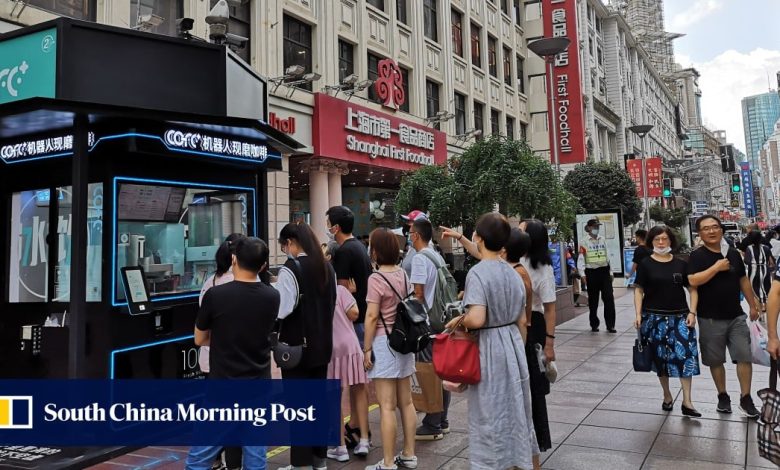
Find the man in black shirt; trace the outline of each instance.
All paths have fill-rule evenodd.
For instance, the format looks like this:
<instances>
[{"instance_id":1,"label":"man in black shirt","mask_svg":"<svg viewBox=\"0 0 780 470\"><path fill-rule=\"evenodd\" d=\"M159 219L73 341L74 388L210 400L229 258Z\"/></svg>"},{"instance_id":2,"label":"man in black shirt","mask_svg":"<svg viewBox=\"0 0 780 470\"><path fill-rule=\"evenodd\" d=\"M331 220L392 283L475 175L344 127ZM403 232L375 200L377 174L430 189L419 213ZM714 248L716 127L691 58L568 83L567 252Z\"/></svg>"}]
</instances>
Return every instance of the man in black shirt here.
<instances>
[{"instance_id":1,"label":"man in black shirt","mask_svg":"<svg viewBox=\"0 0 780 470\"><path fill-rule=\"evenodd\" d=\"M748 417L756 419L759 414L753 403L750 393L752 377L752 355L750 347L750 335L740 301L740 290L750 306L750 319L756 321L759 315L751 285L746 275L745 267L739 252L730 247L722 247L723 231L720 219L711 215L705 215L696 220L696 226L704 245L691 253L689 261L689 284L698 288L699 299L698 310L702 363L709 367L718 392L718 412L731 413L731 401L726 389L725 352L728 347L730 357L737 365L737 374L741 389L740 408Z\"/></svg>"},{"instance_id":2,"label":"man in black shirt","mask_svg":"<svg viewBox=\"0 0 780 470\"><path fill-rule=\"evenodd\" d=\"M280 301L279 293L273 288L257 280L259 273L267 268L269 250L266 244L258 238L251 237L238 240L232 264L234 281L213 287L206 292L197 316L194 337L195 343L199 346L209 345L211 349L209 379L271 379L269 337L277 317ZM209 469L222 446L198 446L191 448L186 465L186 469ZM266 452L263 446L244 446L243 451L243 469L266 469Z\"/></svg>"},{"instance_id":3,"label":"man in black shirt","mask_svg":"<svg viewBox=\"0 0 780 470\"><path fill-rule=\"evenodd\" d=\"M365 245L355 238L352 234L354 226L354 215L350 209L345 206L333 206L326 212L327 222L327 237L340 245L333 259L333 263L339 285L346 287L353 294L360 313L354 325L361 347L364 348L364 336L365 332L364 323L367 307L366 299L368 279L373 271L370 259ZM350 387L350 397L351 409L350 422L345 425L348 447L356 447L354 454L360 456L366 456L369 450L368 441L368 436L361 436L360 441L356 437L359 433L354 424L358 417L367 416L368 412L358 414L357 409L368 409L368 392L366 387ZM368 430L368 423L360 423L360 428Z\"/></svg>"},{"instance_id":4,"label":"man in black shirt","mask_svg":"<svg viewBox=\"0 0 780 470\"><path fill-rule=\"evenodd\" d=\"M637 245L635 249L633 257L631 273L628 277L630 279L637 271L639 265L644 258L648 257L651 253L649 249L647 248L646 243L647 230L640 229L635 232L635 237Z\"/></svg>"}]
</instances>

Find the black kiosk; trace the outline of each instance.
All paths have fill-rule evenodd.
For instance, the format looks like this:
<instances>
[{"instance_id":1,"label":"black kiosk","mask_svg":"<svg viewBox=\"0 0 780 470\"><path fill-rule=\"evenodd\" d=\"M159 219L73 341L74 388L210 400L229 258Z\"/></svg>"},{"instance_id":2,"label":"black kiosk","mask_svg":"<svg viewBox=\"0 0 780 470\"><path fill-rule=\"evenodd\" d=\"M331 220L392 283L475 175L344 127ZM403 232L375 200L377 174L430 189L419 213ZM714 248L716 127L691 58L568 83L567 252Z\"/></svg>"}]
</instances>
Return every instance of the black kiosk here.
<instances>
[{"instance_id":1,"label":"black kiosk","mask_svg":"<svg viewBox=\"0 0 780 470\"><path fill-rule=\"evenodd\" d=\"M191 339L200 290L206 277L214 271L214 253L227 234L238 232L265 238L267 172L282 168L281 153L291 153L302 146L266 124L267 83L227 48L207 43L155 35L67 19L59 19L0 36L0 289L0 378L191 378L199 376L198 351ZM121 274L131 271L135 283L141 271L148 291L147 307L131 315Z\"/></svg>"}]
</instances>

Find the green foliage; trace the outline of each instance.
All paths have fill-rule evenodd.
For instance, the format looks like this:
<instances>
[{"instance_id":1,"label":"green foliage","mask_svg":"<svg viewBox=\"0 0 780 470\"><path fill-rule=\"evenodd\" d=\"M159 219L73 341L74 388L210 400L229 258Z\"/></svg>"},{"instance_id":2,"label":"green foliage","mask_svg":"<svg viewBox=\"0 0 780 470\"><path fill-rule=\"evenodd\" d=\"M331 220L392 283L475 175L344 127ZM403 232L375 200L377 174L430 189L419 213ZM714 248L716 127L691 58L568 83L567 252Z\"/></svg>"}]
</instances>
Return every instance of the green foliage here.
<instances>
[{"instance_id":1,"label":"green foliage","mask_svg":"<svg viewBox=\"0 0 780 470\"><path fill-rule=\"evenodd\" d=\"M569 237L578 206L575 198L564 190L552 166L547 161L537 157L526 143L497 137L493 137L473 143L461 156L453 156L448 163L448 171L441 173L426 167L403 177L397 203L400 212L413 209L428 210L434 224L454 226L462 225L468 233L473 228L479 216L498 207L499 211L509 216L525 218L537 218L551 225L563 237Z\"/></svg>"},{"instance_id":2,"label":"green foliage","mask_svg":"<svg viewBox=\"0 0 780 470\"><path fill-rule=\"evenodd\" d=\"M576 197L581 207L587 211L594 211L617 208L621 209L624 223L628 225L640 221L643 206L637 195L635 185L625 170L618 165L613 163L600 162L579 165L564 178L563 184L566 189Z\"/></svg>"},{"instance_id":3,"label":"green foliage","mask_svg":"<svg viewBox=\"0 0 780 470\"><path fill-rule=\"evenodd\" d=\"M679 229L687 224L690 212L687 208L666 209L657 204L650 207L650 216L652 220L659 221L670 227Z\"/></svg>"}]
</instances>

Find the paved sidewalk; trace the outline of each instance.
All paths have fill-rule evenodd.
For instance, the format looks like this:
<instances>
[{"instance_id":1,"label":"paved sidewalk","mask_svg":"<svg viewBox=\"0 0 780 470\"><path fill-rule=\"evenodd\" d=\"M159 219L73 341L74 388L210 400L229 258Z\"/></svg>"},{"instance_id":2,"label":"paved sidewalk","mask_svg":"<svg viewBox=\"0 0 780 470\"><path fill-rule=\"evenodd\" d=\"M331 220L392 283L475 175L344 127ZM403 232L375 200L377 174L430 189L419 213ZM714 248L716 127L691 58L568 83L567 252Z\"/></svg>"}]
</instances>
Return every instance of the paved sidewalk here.
<instances>
[{"instance_id":1,"label":"paved sidewalk","mask_svg":"<svg viewBox=\"0 0 780 470\"><path fill-rule=\"evenodd\" d=\"M672 379L671 386L675 395L674 412L661 411L662 392L654 373L633 373L631 356L635 333L633 326L633 294L617 287L617 335L604 332L591 333L586 312L559 326L556 333L556 349L559 378L548 397L548 403L553 449L543 454L543 468L560 470L596 469L600 470L663 469L735 469L776 468L772 463L759 457L755 440L756 424L748 421L738 411L739 388L733 365L727 366L727 388L732 398L733 414L725 415L715 412L717 397L708 369L702 366L702 375L693 380L694 405L704 416L698 419L683 418L680 411L682 397L678 380ZM454 394L449 417L452 432L439 442L417 442L418 467L423 470L443 469L454 470L468 469L467 403L464 396ZM91 468L118 470L130 468L177 470L183 468L184 449L146 448ZM328 469L361 470L381 459L381 448L373 448L367 460L354 458L348 463L329 462ZM758 408L761 404L754 391L767 386L768 368L755 366L752 394ZM288 464L289 455L284 448L271 451L269 470ZM378 409L369 414L375 443L379 443Z\"/></svg>"}]
</instances>

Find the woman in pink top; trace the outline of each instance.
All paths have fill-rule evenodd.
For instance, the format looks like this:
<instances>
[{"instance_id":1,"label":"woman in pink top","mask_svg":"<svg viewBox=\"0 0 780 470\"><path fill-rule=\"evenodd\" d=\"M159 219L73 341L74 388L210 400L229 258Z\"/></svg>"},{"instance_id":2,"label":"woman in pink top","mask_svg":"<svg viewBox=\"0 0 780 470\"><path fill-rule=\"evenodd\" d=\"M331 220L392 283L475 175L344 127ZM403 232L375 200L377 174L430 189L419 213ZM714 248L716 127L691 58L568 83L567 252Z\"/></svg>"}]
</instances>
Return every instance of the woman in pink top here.
<instances>
[{"instance_id":1,"label":"woman in pink top","mask_svg":"<svg viewBox=\"0 0 780 470\"><path fill-rule=\"evenodd\" d=\"M399 467L410 468L417 468L417 459L415 451L416 412L412 402L411 391L411 376L415 371L413 353L404 354L391 350L387 338L394 325L399 298L396 292L407 295L411 292L411 285L404 270L398 266L400 248L396 235L386 228L377 228L370 234L371 258L380 268L368 278L367 311L365 322L365 334L364 363L369 377L374 383L381 414L381 430L384 458L376 464L365 468L369 470L395 469ZM404 447L402 452L395 456L396 427L396 409L400 410L404 437Z\"/></svg>"},{"instance_id":2,"label":"woman in pink top","mask_svg":"<svg viewBox=\"0 0 780 470\"><path fill-rule=\"evenodd\" d=\"M343 392L354 386L368 383L363 362L363 354L358 339L355 334L353 322L358 318L359 313L356 301L347 288L339 285L337 289L337 296L333 324L333 351L329 365L327 379L340 379ZM340 446L331 448L327 451L327 457L342 462L349 461L349 453L345 444L345 436L342 432ZM357 420L361 429L361 435L368 435L368 423L367 402L362 406L358 405ZM325 248L326 259L330 260L339 245L335 243ZM344 411L342 407L342 422L344 417Z\"/></svg>"}]
</instances>

